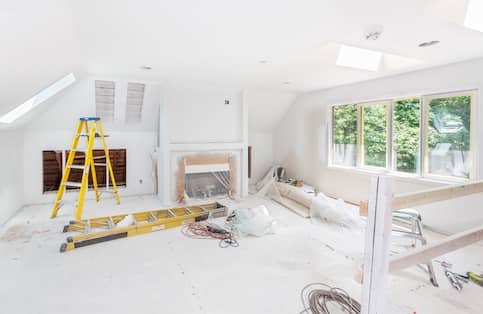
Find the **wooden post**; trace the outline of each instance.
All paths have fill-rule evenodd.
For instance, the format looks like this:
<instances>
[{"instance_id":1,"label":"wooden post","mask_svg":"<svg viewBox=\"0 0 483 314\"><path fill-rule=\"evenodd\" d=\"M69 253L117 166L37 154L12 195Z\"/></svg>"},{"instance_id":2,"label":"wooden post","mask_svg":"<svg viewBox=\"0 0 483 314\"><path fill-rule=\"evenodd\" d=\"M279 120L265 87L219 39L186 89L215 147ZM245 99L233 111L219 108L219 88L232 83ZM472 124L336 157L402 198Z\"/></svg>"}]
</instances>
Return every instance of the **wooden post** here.
<instances>
[{"instance_id":1,"label":"wooden post","mask_svg":"<svg viewBox=\"0 0 483 314\"><path fill-rule=\"evenodd\" d=\"M393 183L392 179L386 176L379 176L372 179L369 199L364 260L362 302L362 314L384 314L386 292L389 270L389 249L391 241L392 210L391 207L393 197L392 192Z\"/></svg>"}]
</instances>

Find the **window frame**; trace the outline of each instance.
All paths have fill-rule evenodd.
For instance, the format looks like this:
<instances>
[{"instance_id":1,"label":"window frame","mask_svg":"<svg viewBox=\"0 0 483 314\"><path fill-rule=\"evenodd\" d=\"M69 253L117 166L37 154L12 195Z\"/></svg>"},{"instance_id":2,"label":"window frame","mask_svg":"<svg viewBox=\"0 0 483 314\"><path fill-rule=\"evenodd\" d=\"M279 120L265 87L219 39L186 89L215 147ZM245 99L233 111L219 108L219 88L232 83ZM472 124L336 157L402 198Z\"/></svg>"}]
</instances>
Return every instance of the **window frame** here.
<instances>
[{"instance_id":1,"label":"window frame","mask_svg":"<svg viewBox=\"0 0 483 314\"><path fill-rule=\"evenodd\" d=\"M422 131L423 117L423 96L408 96L404 97L396 97L391 100L391 140L391 172L392 172L400 176L411 177L415 178L422 177L422 170L423 166L422 161L422 141L423 135ZM418 161L419 167L417 168L415 173L410 173L397 170L397 164L395 147L394 142L394 121L395 117L394 113L395 103L398 101L408 100L411 99L419 99L420 103L419 114L419 138L418 157Z\"/></svg>"},{"instance_id":2,"label":"window frame","mask_svg":"<svg viewBox=\"0 0 483 314\"><path fill-rule=\"evenodd\" d=\"M476 102L477 90L464 90L466 91L461 91L431 94L422 96L422 110L421 115L424 119L421 125L421 130L424 136L420 139L421 143L421 177L442 181L463 182L471 181L475 179L475 147L474 149L475 128ZM427 136L428 136L429 124L429 104L432 99L455 97L459 96L470 96L471 100L470 109L470 130L469 134L470 138L469 165L469 178L463 178L452 176L448 176L429 173L429 152Z\"/></svg>"},{"instance_id":3,"label":"window frame","mask_svg":"<svg viewBox=\"0 0 483 314\"><path fill-rule=\"evenodd\" d=\"M381 170L388 170L390 165L392 167L390 160L390 149L392 149L391 141L392 143L392 123L390 123L391 118L390 118L392 110L392 100L377 100L379 101L374 101L359 103L357 104L359 112L358 117L358 141L357 145L358 153L358 160L357 164L360 169L366 169L374 171ZM383 103L387 104L386 121L386 167L380 167L368 165L364 163L365 159L364 152L364 106L375 106L383 104Z\"/></svg>"},{"instance_id":4,"label":"window frame","mask_svg":"<svg viewBox=\"0 0 483 314\"><path fill-rule=\"evenodd\" d=\"M351 101L344 103L333 104L329 106L330 116L328 130L328 137L329 141L328 150L328 168L343 169L357 172L389 174L404 178L421 179L425 179L431 181L453 183L466 182L477 178L475 139L476 131L477 107L479 92L477 88L447 92L441 92L429 94L421 94L417 96L404 96L375 100L356 102L358 101ZM428 173L427 169L428 163L427 157L428 147L427 135L428 133L429 119L427 119L429 111L429 101L435 98L456 97L459 96L470 96L471 100L470 129L469 178L462 178L450 176L445 176ZM394 110L395 102L407 99L420 99L419 134L419 143L418 158L419 166L416 172L412 173L397 171L397 166L394 141ZM363 164L363 105L388 103L387 122L386 167L382 167L368 166ZM334 108L343 105L356 105L358 110L357 115L357 158L355 166L346 166L333 163L334 154L334 137L333 133L334 121Z\"/></svg>"},{"instance_id":5,"label":"window frame","mask_svg":"<svg viewBox=\"0 0 483 314\"><path fill-rule=\"evenodd\" d=\"M359 144L360 140L359 135L359 129L360 127L359 118L357 118L356 129L357 134L356 135L356 149L357 147L356 156L356 166L347 166L334 163L334 155L335 149L334 134L333 130L335 114L334 109L337 106L356 106L357 112L355 117L359 117L360 113L360 109L358 104L354 103L349 103L347 104L334 105L330 107L330 121L329 136L330 140L329 147L329 166L344 168L351 169L359 167L359 158L360 160L359 151Z\"/></svg>"}]
</instances>

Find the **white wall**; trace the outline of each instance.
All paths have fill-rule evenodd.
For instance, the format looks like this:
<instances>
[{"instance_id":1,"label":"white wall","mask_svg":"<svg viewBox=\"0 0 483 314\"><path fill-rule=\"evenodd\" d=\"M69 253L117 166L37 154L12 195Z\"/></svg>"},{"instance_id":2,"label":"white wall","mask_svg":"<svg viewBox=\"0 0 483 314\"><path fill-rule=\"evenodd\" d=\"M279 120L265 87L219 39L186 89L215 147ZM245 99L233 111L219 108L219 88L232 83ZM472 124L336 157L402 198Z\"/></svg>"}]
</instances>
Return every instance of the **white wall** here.
<instances>
[{"instance_id":1,"label":"white wall","mask_svg":"<svg viewBox=\"0 0 483 314\"><path fill-rule=\"evenodd\" d=\"M42 150L69 149L72 141L76 126L80 117L87 116L95 116L95 106L94 79L101 79L114 80L116 84L115 113L115 120L110 123L103 123L104 133L110 135L106 140L109 148L125 148L127 152L127 186L120 189L120 196L129 195L154 193L154 183L152 167L151 154L155 150L157 139L157 126L160 97L160 86L155 83L146 82L145 94L142 117L142 123L134 125L126 125L124 121L127 80L123 79L96 77L86 77L79 80L59 96L48 102L41 105L43 109L25 125L23 142L24 156L23 160L25 191L25 204L53 202L56 193L42 193ZM78 192L70 192L66 194L66 199L77 199ZM88 193L87 197L92 198L94 193Z\"/></svg>"},{"instance_id":2,"label":"white wall","mask_svg":"<svg viewBox=\"0 0 483 314\"><path fill-rule=\"evenodd\" d=\"M273 164L274 163L273 146L273 136L272 132L258 132L251 130L249 130L248 140L249 144L252 148L252 158L251 177L249 181L250 184L254 184L258 182L266 173Z\"/></svg>"},{"instance_id":3,"label":"white wall","mask_svg":"<svg viewBox=\"0 0 483 314\"><path fill-rule=\"evenodd\" d=\"M462 63L375 80L304 94L297 98L296 102L288 111L274 134L274 155L276 160L287 167L289 176L302 178L328 194L355 202L367 199L371 174L338 169L328 168L327 151L328 131L328 105L349 103L403 96L415 96L434 93L473 89L483 90L483 59ZM479 205L483 200L483 196L478 195L420 208L424 223L440 231L451 233L473 226L481 225L483 221L483 212ZM413 191L426 189L440 185L439 183L405 178L396 178L396 193ZM478 178L483 179L483 168L481 164L483 153L483 145L477 140L476 162ZM479 101L476 114L477 120L475 126L478 139L483 137L483 128L480 127L483 122Z\"/></svg>"},{"instance_id":4,"label":"white wall","mask_svg":"<svg viewBox=\"0 0 483 314\"><path fill-rule=\"evenodd\" d=\"M184 143L232 143L241 142L243 137L242 120L242 99L240 91L236 90L214 89L165 89L163 92L163 98L167 108L169 134L169 140L171 144ZM225 105L225 100L229 100L230 105Z\"/></svg>"},{"instance_id":5,"label":"white wall","mask_svg":"<svg viewBox=\"0 0 483 314\"><path fill-rule=\"evenodd\" d=\"M248 111L248 143L252 148L252 171L250 180L250 184L256 183L269 169L274 164L273 147L273 132L284 116L286 112L294 102L296 98L296 93L281 90L245 89L243 99Z\"/></svg>"},{"instance_id":6,"label":"white wall","mask_svg":"<svg viewBox=\"0 0 483 314\"><path fill-rule=\"evenodd\" d=\"M10 218L14 213L22 207L23 203L23 144L22 146L23 137L22 132L17 130L12 131L0 131L0 144L2 148L0 155L0 225Z\"/></svg>"}]
</instances>

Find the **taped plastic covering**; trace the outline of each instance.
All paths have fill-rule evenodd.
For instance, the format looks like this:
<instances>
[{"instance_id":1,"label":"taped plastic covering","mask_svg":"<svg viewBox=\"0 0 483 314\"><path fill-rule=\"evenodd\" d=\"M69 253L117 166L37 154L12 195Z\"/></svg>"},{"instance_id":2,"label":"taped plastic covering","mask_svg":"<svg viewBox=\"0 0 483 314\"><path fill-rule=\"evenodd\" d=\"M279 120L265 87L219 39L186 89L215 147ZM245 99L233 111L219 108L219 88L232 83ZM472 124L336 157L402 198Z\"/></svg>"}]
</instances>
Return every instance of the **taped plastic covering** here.
<instances>
[{"instance_id":1,"label":"taped plastic covering","mask_svg":"<svg viewBox=\"0 0 483 314\"><path fill-rule=\"evenodd\" d=\"M361 227L361 222L358 211L358 208L351 206L347 204L341 199L336 200L326 196L322 193L319 193L313 200L310 208L311 208L312 217L318 217L325 221L347 227Z\"/></svg>"},{"instance_id":2,"label":"taped plastic covering","mask_svg":"<svg viewBox=\"0 0 483 314\"><path fill-rule=\"evenodd\" d=\"M215 172L209 172L190 174L186 174L185 182L185 198L192 198L199 199L227 197L230 189L229 182L229 171L217 171Z\"/></svg>"},{"instance_id":3,"label":"taped plastic covering","mask_svg":"<svg viewBox=\"0 0 483 314\"><path fill-rule=\"evenodd\" d=\"M228 181L229 183L228 196L233 198L236 192L236 159L233 155L229 154L197 154L183 157L178 160L178 167L176 187L177 201L181 203L184 203L186 199L186 193L185 189L186 185L186 166L191 165L198 165L221 164L229 164L229 172ZM225 183L225 178L221 178L219 175L218 179L223 180Z\"/></svg>"}]
</instances>

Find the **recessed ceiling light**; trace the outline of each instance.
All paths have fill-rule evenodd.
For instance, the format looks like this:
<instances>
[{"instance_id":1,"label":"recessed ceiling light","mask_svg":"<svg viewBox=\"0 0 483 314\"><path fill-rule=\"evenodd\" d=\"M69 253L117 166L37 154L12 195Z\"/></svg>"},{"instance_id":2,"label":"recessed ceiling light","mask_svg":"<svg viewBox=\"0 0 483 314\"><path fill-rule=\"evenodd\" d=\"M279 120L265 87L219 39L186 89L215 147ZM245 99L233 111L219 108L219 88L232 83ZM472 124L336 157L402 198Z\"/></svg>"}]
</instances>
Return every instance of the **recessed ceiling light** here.
<instances>
[{"instance_id":1,"label":"recessed ceiling light","mask_svg":"<svg viewBox=\"0 0 483 314\"><path fill-rule=\"evenodd\" d=\"M341 66L359 69L372 71L377 72L379 68L382 58L382 52L344 45L341 45L336 63L336 65Z\"/></svg>"},{"instance_id":2,"label":"recessed ceiling light","mask_svg":"<svg viewBox=\"0 0 483 314\"><path fill-rule=\"evenodd\" d=\"M464 24L464 26L478 31L483 32L483 1L479 0L469 0L467 7L465 19Z\"/></svg>"},{"instance_id":3,"label":"recessed ceiling light","mask_svg":"<svg viewBox=\"0 0 483 314\"><path fill-rule=\"evenodd\" d=\"M42 103L61 91L76 81L76 79L73 73L70 73L38 93L31 98L4 115L0 117L0 123L11 123L27 113Z\"/></svg>"},{"instance_id":4,"label":"recessed ceiling light","mask_svg":"<svg viewBox=\"0 0 483 314\"><path fill-rule=\"evenodd\" d=\"M152 70L152 68L153 67L144 65L140 67L140 69L145 70Z\"/></svg>"},{"instance_id":5,"label":"recessed ceiling light","mask_svg":"<svg viewBox=\"0 0 483 314\"><path fill-rule=\"evenodd\" d=\"M434 41L429 41L420 43L418 46L423 48L428 47L439 44L441 42L437 40L432 40Z\"/></svg>"}]
</instances>

